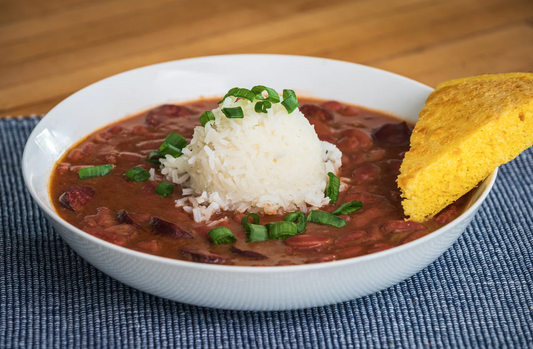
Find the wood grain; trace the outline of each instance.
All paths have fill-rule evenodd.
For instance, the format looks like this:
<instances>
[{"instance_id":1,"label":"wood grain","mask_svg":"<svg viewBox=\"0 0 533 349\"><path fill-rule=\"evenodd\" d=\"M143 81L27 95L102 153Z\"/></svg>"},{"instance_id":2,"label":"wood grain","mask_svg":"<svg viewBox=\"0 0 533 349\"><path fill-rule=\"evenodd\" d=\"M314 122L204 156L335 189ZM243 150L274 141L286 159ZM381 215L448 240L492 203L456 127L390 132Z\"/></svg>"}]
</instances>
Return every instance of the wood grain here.
<instances>
[{"instance_id":1,"label":"wood grain","mask_svg":"<svg viewBox=\"0 0 533 349\"><path fill-rule=\"evenodd\" d=\"M264 2L203 0L24 0L0 0L0 116L43 114L70 94L100 79L130 69L164 61L205 55L239 53L271 53L319 56L365 64L394 72L433 86L442 81L474 74L533 70L533 1L529 0L316 0L270 0L267 7Z\"/></svg>"}]
</instances>

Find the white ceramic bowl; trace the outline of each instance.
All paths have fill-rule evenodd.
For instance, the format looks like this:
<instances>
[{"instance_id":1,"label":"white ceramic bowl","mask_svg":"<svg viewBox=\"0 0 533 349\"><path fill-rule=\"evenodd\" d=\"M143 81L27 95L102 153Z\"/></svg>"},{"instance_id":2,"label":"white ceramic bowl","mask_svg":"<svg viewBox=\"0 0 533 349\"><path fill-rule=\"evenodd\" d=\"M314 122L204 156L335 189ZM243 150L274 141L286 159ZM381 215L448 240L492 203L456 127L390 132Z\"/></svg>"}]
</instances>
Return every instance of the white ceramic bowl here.
<instances>
[{"instance_id":1,"label":"white ceramic bowl","mask_svg":"<svg viewBox=\"0 0 533 349\"><path fill-rule=\"evenodd\" d=\"M361 297L386 288L415 274L437 258L456 240L470 222L495 181L497 170L476 189L469 209L455 221L423 238L389 250L361 257L319 264L278 267L247 267L210 265L170 259L146 254L117 246L87 234L64 221L56 214L49 197L48 186L53 165L71 145L95 130L131 114L168 102L183 102L204 97L221 96L231 88L237 86L248 87L261 84L277 89L292 88L301 96L331 99L360 105L394 114L408 121L415 122L431 88L403 77L373 68L344 62L317 58L275 55L230 55L198 58L158 64L122 73L91 85L67 98L46 115L31 134L24 151L22 166L27 187L56 230L75 251L90 263L108 275L139 290L180 302L210 307L243 310L281 310L325 305Z\"/></svg>"}]
</instances>

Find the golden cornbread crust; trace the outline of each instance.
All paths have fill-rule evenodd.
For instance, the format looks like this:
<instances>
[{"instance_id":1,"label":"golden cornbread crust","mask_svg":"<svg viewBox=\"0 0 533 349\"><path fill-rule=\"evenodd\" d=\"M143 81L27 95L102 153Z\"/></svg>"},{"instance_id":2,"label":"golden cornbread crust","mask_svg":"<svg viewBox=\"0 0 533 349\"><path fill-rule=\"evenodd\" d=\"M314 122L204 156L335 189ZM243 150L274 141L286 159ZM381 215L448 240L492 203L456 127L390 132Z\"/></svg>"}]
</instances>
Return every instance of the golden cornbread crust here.
<instances>
[{"instance_id":1,"label":"golden cornbread crust","mask_svg":"<svg viewBox=\"0 0 533 349\"><path fill-rule=\"evenodd\" d=\"M397 182L402 192L404 213L412 220L420 222L429 219L473 188L499 166L511 160L533 144L533 73L509 73L469 77L441 83L429 96L412 133L410 149L403 160Z\"/></svg>"}]
</instances>

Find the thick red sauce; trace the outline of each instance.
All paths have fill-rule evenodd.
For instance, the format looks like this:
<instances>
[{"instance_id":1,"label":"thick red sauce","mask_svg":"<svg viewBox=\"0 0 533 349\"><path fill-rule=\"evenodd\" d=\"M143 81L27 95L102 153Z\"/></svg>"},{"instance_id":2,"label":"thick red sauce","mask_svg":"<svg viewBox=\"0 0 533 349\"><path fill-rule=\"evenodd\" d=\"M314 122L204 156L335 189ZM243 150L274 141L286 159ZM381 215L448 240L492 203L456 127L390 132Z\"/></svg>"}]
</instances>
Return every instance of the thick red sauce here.
<instances>
[{"instance_id":1,"label":"thick red sauce","mask_svg":"<svg viewBox=\"0 0 533 349\"><path fill-rule=\"evenodd\" d=\"M181 198L181 189L177 185L174 193L164 198L155 193L155 186L164 179L160 174L156 181L134 182L123 176L126 171L138 165L146 169L155 168L159 174L159 167L146 161L150 151L156 150L170 132L176 132L190 140L195 126L199 125L199 114L216 107L216 101L199 101L179 106L162 106L113 124L90 135L67 152L57 165L51 178L50 193L58 214L69 223L94 236L124 247L164 257L198 262L250 266L274 266L326 262L359 256L385 250L414 240L428 234L454 219L463 211L467 200L466 196L444 210L433 219L422 223L405 221L396 181L403 155L407 151L411 127L391 116L362 108L331 101L326 102L300 99L300 109L314 126L320 139L336 144L343 153L343 163L339 177L351 178L352 183L340 195L336 204L322 207L323 211L332 212L342 203L355 200L363 202L363 208L343 218L347 220L347 226L338 228L310 223L302 235L291 237L284 241L276 240L247 243L244 230L240 223L244 214L225 212L216 215L213 220L228 217L227 222L219 224L229 227L238 239L234 244L213 245L207 233L214 227L195 222L189 214L175 206L175 200ZM80 180L77 171L80 167L114 163L114 168L107 176ZM178 226L182 233L154 227L154 217ZM261 215L261 224L283 220L284 215ZM89 193L71 188L80 186L89 187ZM65 192L69 193L68 200L63 197L63 204L59 198Z\"/></svg>"}]
</instances>

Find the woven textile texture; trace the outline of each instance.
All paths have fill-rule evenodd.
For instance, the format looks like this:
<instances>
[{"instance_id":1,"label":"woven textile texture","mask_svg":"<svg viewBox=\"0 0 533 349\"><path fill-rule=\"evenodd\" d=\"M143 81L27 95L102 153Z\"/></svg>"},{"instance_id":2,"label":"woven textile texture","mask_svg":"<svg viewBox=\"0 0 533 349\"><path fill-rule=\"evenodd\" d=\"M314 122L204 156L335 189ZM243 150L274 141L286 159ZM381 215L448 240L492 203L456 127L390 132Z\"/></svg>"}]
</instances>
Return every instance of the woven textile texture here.
<instances>
[{"instance_id":1,"label":"woven textile texture","mask_svg":"<svg viewBox=\"0 0 533 349\"><path fill-rule=\"evenodd\" d=\"M496 185L471 225L450 250L421 272L398 285L364 298L325 307L282 312L243 312L208 309L169 301L130 288L101 273L76 255L54 231L25 189L20 168L20 160L25 142L39 118L0 120L0 157L0 348L35 347L59 348L102 347L150 348L154 347L321 348L351 347L360 348L390 348L455 347L460 348L533 347L533 151L528 150L512 162L502 167Z\"/></svg>"}]
</instances>

